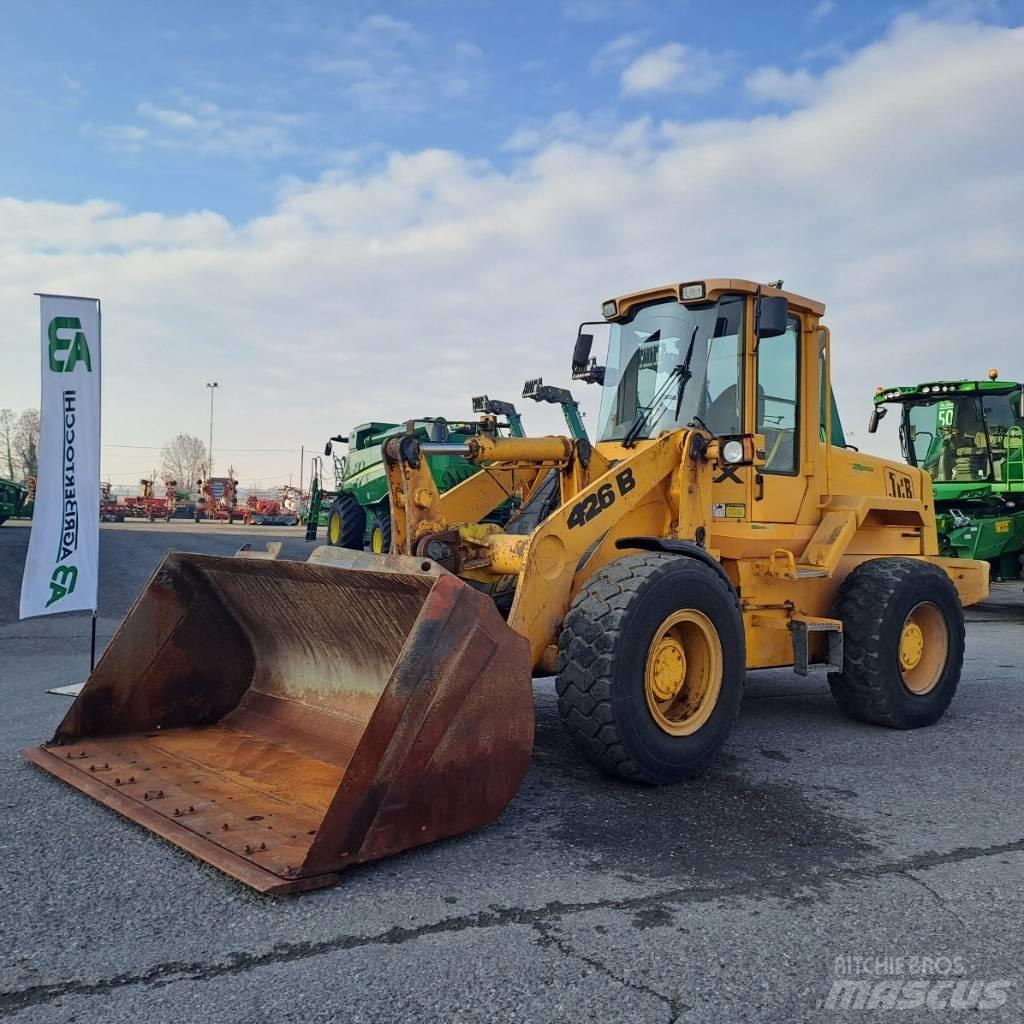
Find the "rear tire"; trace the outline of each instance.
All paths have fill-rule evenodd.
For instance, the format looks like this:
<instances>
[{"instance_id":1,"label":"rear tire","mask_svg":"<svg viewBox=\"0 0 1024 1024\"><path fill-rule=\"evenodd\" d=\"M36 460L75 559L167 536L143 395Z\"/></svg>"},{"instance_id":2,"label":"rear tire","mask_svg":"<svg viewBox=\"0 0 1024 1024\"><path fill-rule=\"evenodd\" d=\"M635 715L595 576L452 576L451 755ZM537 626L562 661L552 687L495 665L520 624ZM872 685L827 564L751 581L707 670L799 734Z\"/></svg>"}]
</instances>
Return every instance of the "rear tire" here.
<instances>
[{"instance_id":1,"label":"rear tire","mask_svg":"<svg viewBox=\"0 0 1024 1024\"><path fill-rule=\"evenodd\" d=\"M329 545L363 551L363 543L366 517L364 509L350 493L344 493L337 498L332 505L327 522L327 537Z\"/></svg>"},{"instance_id":2,"label":"rear tire","mask_svg":"<svg viewBox=\"0 0 1024 1024\"><path fill-rule=\"evenodd\" d=\"M962 669L965 641L964 615L957 592L944 570L932 564L907 558L883 558L862 563L843 581L832 614L844 623L844 671L828 675L834 699L849 717L864 722L902 730L932 725L942 717L956 692Z\"/></svg>"},{"instance_id":3,"label":"rear tire","mask_svg":"<svg viewBox=\"0 0 1024 1024\"><path fill-rule=\"evenodd\" d=\"M583 588L566 617L559 639L557 690L560 716L574 743L589 761L611 775L636 782L663 784L696 777L703 772L725 742L737 716L745 677L745 642L743 625L735 590L719 572L691 558L661 553L622 557L595 574Z\"/></svg>"},{"instance_id":4,"label":"rear tire","mask_svg":"<svg viewBox=\"0 0 1024 1024\"><path fill-rule=\"evenodd\" d=\"M392 542L392 520L388 506L386 505L375 514L371 524L369 549L375 553L386 554L391 552Z\"/></svg>"}]
</instances>

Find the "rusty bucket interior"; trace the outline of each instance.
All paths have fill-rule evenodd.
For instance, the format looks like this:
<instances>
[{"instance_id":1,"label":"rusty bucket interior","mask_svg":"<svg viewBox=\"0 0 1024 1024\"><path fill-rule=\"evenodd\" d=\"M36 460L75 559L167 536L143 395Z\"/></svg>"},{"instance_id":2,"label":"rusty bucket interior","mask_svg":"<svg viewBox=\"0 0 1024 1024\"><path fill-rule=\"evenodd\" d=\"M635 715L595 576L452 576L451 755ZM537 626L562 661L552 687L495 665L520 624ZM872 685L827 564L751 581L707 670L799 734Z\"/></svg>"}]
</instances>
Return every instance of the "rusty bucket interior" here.
<instances>
[{"instance_id":1,"label":"rusty bucket interior","mask_svg":"<svg viewBox=\"0 0 1024 1024\"><path fill-rule=\"evenodd\" d=\"M333 884L342 868L483 826L496 818L518 790L532 750L533 718L528 645L501 618L490 600L431 562L404 556L379 556L322 546L305 562L169 552L134 605L49 744L25 752L29 760L259 891L279 893Z\"/></svg>"}]
</instances>

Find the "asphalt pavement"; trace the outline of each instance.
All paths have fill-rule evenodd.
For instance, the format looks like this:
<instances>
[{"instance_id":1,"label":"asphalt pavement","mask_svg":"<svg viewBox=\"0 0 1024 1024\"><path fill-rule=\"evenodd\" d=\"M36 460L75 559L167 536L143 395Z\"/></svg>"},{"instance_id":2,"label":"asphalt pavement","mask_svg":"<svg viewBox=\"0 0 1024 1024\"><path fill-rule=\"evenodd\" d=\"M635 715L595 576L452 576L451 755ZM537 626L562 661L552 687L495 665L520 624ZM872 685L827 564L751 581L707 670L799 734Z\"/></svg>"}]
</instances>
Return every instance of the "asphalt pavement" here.
<instances>
[{"instance_id":1,"label":"asphalt pavement","mask_svg":"<svg viewBox=\"0 0 1024 1024\"><path fill-rule=\"evenodd\" d=\"M930 729L902 733L851 723L836 709L823 676L803 679L783 670L750 674L739 723L715 767L696 783L652 790L607 779L580 761L558 723L552 681L536 682L537 735L532 767L519 794L496 825L348 872L336 888L276 899L257 895L23 761L17 750L49 738L70 703L45 689L82 680L88 667L88 615L55 616L18 622L17 600L28 529L8 522L0 532L0 1017L20 1022L334 1022L447 1021L618 1021L1024 1020L1024 655L1024 595L1019 584L1001 585L990 601L969 612L967 657L961 688L947 717ZM109 639L166 548L230 554L243 542L284 541L283 557L302 558L308 550L299 530L172 524L112 524L101 529L100 645Z\"/></svg>"}]
</instances>

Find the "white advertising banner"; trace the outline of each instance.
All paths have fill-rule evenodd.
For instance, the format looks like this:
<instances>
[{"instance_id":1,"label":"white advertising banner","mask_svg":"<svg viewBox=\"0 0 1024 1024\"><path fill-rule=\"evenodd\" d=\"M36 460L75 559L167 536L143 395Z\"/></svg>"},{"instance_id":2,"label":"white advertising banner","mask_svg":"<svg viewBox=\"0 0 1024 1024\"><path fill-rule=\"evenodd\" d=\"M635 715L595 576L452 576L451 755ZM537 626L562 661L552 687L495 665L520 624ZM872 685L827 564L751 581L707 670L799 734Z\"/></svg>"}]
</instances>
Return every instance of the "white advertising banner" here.
<instances>
[{"instance_id":1,"label":"white advertising banner","mask_svg":"<svg viewBox=\"0 0 1024 1024\"><path fill-rule=\"evenodd\" d=\"M96 609L98 577L101 382L101 320L99 299L40 295L42 383L37 481L32 526L22 583L20 613L22 619L46 614Z\"/></svg>"}]
</instances>

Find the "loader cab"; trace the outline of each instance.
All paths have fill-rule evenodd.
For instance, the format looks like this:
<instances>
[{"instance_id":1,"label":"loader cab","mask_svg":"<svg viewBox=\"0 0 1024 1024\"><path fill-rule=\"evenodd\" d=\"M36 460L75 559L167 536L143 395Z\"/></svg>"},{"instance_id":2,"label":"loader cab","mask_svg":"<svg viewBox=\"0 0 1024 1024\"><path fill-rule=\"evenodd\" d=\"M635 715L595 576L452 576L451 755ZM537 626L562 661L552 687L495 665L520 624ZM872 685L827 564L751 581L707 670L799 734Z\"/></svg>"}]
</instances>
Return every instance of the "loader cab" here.
<instances>
[{"instance_id":1,"label":"loader cab","mask_svg":"<svg viewBox=\"0 0 1024 1024\"><path fill-rule=\"evenodd\" d=\"M640 445L667 430L696 427L718 438L750 436L759 439L757 464L728 466L715 476L714 516L741 522L796 523L808 510L808 477L827 480L828 446L846 447L829 382L828 332L818 324L825 307L808 299L751 282L728 280L683 285L608 301L603 310L609 319L608 348L598 426L598 443L611 453Z\"/></svg>"}]
</instances>

